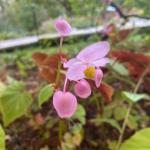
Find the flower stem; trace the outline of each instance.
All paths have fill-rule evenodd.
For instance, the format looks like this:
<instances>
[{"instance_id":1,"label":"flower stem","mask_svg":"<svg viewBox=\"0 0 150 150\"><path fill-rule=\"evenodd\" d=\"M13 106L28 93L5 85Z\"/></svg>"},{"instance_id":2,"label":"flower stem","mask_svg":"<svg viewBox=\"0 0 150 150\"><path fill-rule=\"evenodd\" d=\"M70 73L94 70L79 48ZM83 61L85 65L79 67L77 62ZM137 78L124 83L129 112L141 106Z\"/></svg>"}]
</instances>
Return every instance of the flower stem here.
<instances>
[{"instance_id":1,"label":"flower stem","mask_svg":"<svg viewBox=\"0 0 150 150\"><path fill-rule=\"evenodd\" d=\"M59 141L61 142L62 141L63 133L63 120L61 118L59 121Z\"/></svg>"},{"instance_id":2,"label":"flower stem","mask_svg":"<svg viewBox=\"0 0 150 150\"><path fill-rule=\"evenodd\" d=\"M57 69L56 80L55 82L56 86L59 84L60 76L61 64L60 60L58 63Z\"/></svg>"},{"instance_id":3,"label":"flower stem","mask_svg":"<svg viewBox=\"0 0 150 150\"><path fill-rule=\"evenodd\" d=\"M61 143L63 136L64 124L64 120L60 119L59 122L59 133L58 134L60 143ZM57 71L56 78L55 84L56 82L56 87L59 83L60 79L60 76L61 72L60 74L61 66L61 58L60 59L58 62L58 64L57 69L58 67ZM60 39L59 50L58 48L59 57L61 57L61 56L60 55L62 51L63 42L64 38L62 36ZM65 82L67 82L66 80ZM65 90L65 87L64 88Z\"/></svg>"},{"instance_id":4,"label":"flower stem","mask_svg":"<svg viewBox=\"0 0 150 150\"><path fill-rule=\"evenodd\" d=\"M60 39L59 50L59 55L62 51L62 49L64 38L65 37L61 37Z\"/></svg>"},{"instance_id":5,"label":"flower stem","mask_svg":"<svg viewBox=\"0 0 150 150\"><path fill-rule=\"evenodd\" d=\"M119 137L118 142L116 149L117 150L119 150L122 142L124 133L128 119L133 105L133 103L130 103L129 107L128 107L126 115L122 126L121 132Z\"/></svg>"},{"instance_id":6,"label":"flower stem","mask_svg":"<svg viewBox=\"0 0 150 150\"><path fill-rule=\"evenodd\" d=\"M63 89L64 93L66 91L67 83L68 80L66 75L65 80Z\"/></svg>"},{"instance_id":7,"label":"flower stem","mask_svg":"<svg viewBox=\"0 0 150 150\"><path fill-rule=\"evenodd\" d=\"M122 144L123 137L125 130L128 119L130 115L130 113L132 109L134 103L130 103L129 107L128 107L126 115L123 123L120 135L118 141L116 148L116 150L120 150L121 142ZM147 73L149 69L150 66L148 66L144 71L136 85L133 91L133 93L137 93L138 90L142 82L144 77Z\"/></svg>"},{"instance_id":8,"label":"flower stem","mask_svg":"<svg viewBox=\"0 0 150 150\"><path fill-rule=\"evenodd\" d=\"M61 61L58 62L57 71L55 83L57 87L58 83L59 85L60 75L61 65ZM62 51L63 41L64 38L62 36L60 39L59 50L58 48L58 52L60 55Z\"/></svg>"}]
</instances>

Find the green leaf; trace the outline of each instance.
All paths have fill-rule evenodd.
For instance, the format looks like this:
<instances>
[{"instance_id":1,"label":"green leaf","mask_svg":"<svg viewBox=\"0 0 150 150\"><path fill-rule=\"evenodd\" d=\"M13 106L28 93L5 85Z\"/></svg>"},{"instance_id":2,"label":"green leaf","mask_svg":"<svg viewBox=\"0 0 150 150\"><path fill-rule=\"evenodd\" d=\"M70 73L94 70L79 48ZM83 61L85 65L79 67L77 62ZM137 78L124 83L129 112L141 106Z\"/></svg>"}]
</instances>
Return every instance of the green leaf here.
<instances>
[{"instance_id":1,"label":"green leaf","mask_svg":"<svg viewBox=\"0 0 150 150\"><path fill-rule=\"evenodd\" d=\"M137 129L138 125L138 123L136 117L132 115L130 115L128 119L127 124L130 129Z\"/></svg>"},{"instance_id":2,"label":"green leaf","mask_svg":"<svg viewBox=\"0 0 150 150\"><path fill-rule=\"evenodd\" d=\"M150 150L150 128L147 128L143 129L137 132L130 138L123 143L120 150Z\"/></svg>"},{"instance_id":3,"label":"green leaf","mask_svg":"<svg viewBox=\"0 0 150 150\"><path fill-rule=\"evenodd\" d=\"M114 62L113 59L111 62L111 66L113 70L121 75L126 76L130 75L129 74L128 69L122 64L118 62Z\"/></svg>"},{"instance_id":4,"label":"green leaf","mask_svg":"<svg viewBox=\"0 0 150 150\"><path fill-rule=\"evenodd\" d=\"M119 130L119 132L121 132L121 128L119 124L116 120L112 119L104 119L103 122L107 123Z\"/></svg>"},{"instance_id":5,"label":"green leaf","mask_svg":"<svg viewBox=\"0 0 150 150\"><path fill-rule=\"evenodd\" d=\"M81 105L79 103L77 109L75 113L71 119L76 119L80 121L82 125L83 124L84 125L86 120L85 119L85 118L86 113L84 107Z\"/></svg>"},{"instance_id":6,"label":"green leaf","mask_svg":"<svg viewBox=\"0 0 150 150\"><path fill-rule=\"evenodd\" d=\"M123 97L133 102L137 102L142 99L150 99L150 97L146 94L140 93L142 94L130 93L132 92L123 91L122 94Z\"/></svg>"},{"instance_id":7,"label":"green leaf","mask_svg":"<svg viewBox=\"0 0 150 150\"><path fill-rule=\"evenodd\" d=\"M6 126L18 118L25 114L25 113L29 107L32 102L32 95L25 91L25 87L24 83L15 81L11 84L7 86L3 92L3 93L0 98L0 111L1 111L4 123L5 127Z\"/></svg>"},{"instance_id":8,"label":"green leaf","mask_svg":"<svg viewBox=\"0 0 150 150\"><path fill-rule=\"evenodd\" d=\"M91 122L94 123L96 123L94 124L98 126L104 123L108 123L109 124L117 129L118 129L119 132L121 132L121 128L119 124L116 120L112 119L100 118L99 117L101 116L97 117L96 119L92 119Z\"/></svg>"},{"instance_id":9,"label":"green leaf","mask_svg":"<svg viewBox=\"0 0 150 150\"><path fill-rule=\"evenodd\" d=\"M1 125L0 126L0 150L5 150L5 133Z\"/></svg>"},{"instance_id":10,"label":"green leaf","mask_svg":"<svg viewBox=\"0 0 150 150\"><path fill-rule=\"evenodd\" d=\"M72 129L72 132L75 133L79 133L82 129L82 124L80 123L75 123Z\"/></svg>"},{"instance_id":11,"label":"green leaf","mask_svg":"<svg viewBox=\"0 0 150 150\"><path fill-rule=\"evenodd\" d=\"M0 97L2 95L4 90L5 90L6 86L5 84L0 81Z\"/></svg>"},{"instance_id":12,"label":"green leaf","mask_svg":"<svg viewBox=\"0 0 150 150\"><path fill-rule=\"evenodd\" d=\"M49 85L47 85L43 87L40 91L39 96L39 102L38 100L39 104L39 106L40 108L43 103L44 103L52 96L53 92L53 88L51 84Z\"/></svg>"},{"instance_id":13,"label":"green leaf","mask_svg":"<svg viewBox=\"0 0 150 150\"><path fill-rule=\"evenodd\" d=\"M123 107L117 107L116 109L115 107L114 114L115 119L119 121L124 119L125 116L127 111L127 108Z\"/></svg>"},{"instance_id":14,"label":"green leaf","mask_svg":"<svg viewBox=\"0 0 150 150\"><path fill-rule=\"evenodd\" d=\"M25 64L18 60L19 61L16 61L17 66L20 72L21 76L27 76L26 68Z\"/></svg>"},{"instance_id":15,"label":"green leaf","mask_svg":"<svg viewBox=\"0 0 150 150\"><path fill-rule=\"evenodd\" d=\"M110 141L109 140L108 145L109 150L115 150L115 149L117 145L117 141Z\"/></svg>"}]
</instances>

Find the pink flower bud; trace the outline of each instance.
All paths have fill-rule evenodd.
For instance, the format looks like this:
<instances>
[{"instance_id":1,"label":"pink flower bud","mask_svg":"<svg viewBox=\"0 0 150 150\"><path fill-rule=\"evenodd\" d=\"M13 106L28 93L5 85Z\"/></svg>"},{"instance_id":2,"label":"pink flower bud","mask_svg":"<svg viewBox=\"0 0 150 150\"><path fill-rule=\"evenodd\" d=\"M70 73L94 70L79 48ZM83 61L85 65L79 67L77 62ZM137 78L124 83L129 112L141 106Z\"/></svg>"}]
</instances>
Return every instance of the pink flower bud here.
<instances>
[{"instance_id":1,"label":"pink flower bud","mask_svg":"<svg viewBox=\"0 0 150 150\"><path fill-rule=\"evenodd\" d=\"M72 93L68 92L57 91L54 93L53 100L53 105L56 110L59 117L62 118L69 118L75 113L77 106L77 100L76 98Z\"/></svg>"},{"instance_id":2,"label":"pink flower bud","mask_svg":"<svg viewBox=\"0 0 150 150\"><path fill-rule=\"evenodd\" d=\"M85 80L83 79L78 82L77 83L75 86L75 89L74 89L77 96L79 96L81 98L86 98L90 96L91 94L91 89L89 83Z\"/></svg>"},{"instance_id":3,"label":"pink flower bud","mask_svg":"<svg viewBox=\"0 0 150 150\"><path fill-rule=\"evenodd\" d=\"M66 20L62 19L57 19L55 22L55 27L58 33L62 36L68 36L70 33L72 29L71 30L71 26Z\"/></svg>"}]
</instances>

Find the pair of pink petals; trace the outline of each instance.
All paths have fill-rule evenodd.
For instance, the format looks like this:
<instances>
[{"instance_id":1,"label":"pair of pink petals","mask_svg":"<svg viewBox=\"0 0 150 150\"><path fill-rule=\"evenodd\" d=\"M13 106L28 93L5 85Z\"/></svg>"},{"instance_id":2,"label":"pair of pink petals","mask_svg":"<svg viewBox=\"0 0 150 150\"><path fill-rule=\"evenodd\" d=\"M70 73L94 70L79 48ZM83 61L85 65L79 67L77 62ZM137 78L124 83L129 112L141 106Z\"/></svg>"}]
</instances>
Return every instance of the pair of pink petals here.
<instances>
[{"instance_id":1,"label":"pair of pink petals","mask_svg":"<svg viewBox=\"0 0 150 150\"><path fill-rule=\"evenodd\" d=\"M83 79L82 79L78 81L77 82L74 87L74 91L77 96L83 99L84 99L88 98L91 94L92 90L91 92L91 88L90 85L87 80ZM100 83L102 78L102 71L100 70L98 70L96 74L96 78L95 76L96 80L96 84L98 87Z\"/></svg>"},{"instance_id":2,"label":"pair of pink petals","mask_svg":"<svg viewBox=\"0 0 150 150\"><path fill-rule=\"evenodd\" d=\"M85 99L89 97L91 94L91 89L90 84L84 79L79 80L81 81L77 81L77 83L75 85L74 91L76 95L80 97L81 98ZM96 86L99 86L102 78L102 71L98 69L96 73L96 77L94 78L96 78L95 83L96 81Z\"/></svg>"},{"instance_id":3,"label":"pair of pink petals","mask_svg":"<svg viewBox=\"0 0 150 150\"><path fill-rule=\"evenodd\" d=\"M60 118L69 118L75 113L77 106L77 100L75 96L70 92L57 91L54 93L53 100L53 105L57 112L57 113Z\"/></svg>"},{"instance_id":4,"label":"pair of pink petals","mask_svg":"<svg viewBox=\"0 0 150 150\"><path fill-rule=\"evenodd\" d=\"M104 67L108 62L109 64L109 59L106 57L105 57L108 53L110 49L109 43L104 41L105 42L98 42L91 45L85 48L74 58L69 60L68 62L64 63L64 67L67 68L68 68L67 74L67 78L70 80L77 81L86 78L85 74L85 70L89 67L94 67L96 70L95 76L94 76L93 80L95 80L96 87L99 87L100 85L101 80L103 76L103 72L101 71L100 67Z\"/></svg>"},{"instance_id":5,"label":"pair of pink petals","mask_svg":"<svg viewBox=\"0 0 150 150\"><path fill-rule=\"evenodd\" d=\"M75 113L77 106L77 101L76 96L71 93L72 92L57 91L54 93L53 100L53 105L56 110L59 117L62 118L69 118ZM75 94L79 97L85 99L91 95L91 89L90 85L86 80L82 79L76 83L74 89Z\"/></svg>"},{"instance_id":6,"label":"pair of pink petals","mask_svg":"<svg viewBox=\"0 0 150 150\"><path fill-rule=\"evenodd\" d=\"M53 105L56 110L59 117L62 118L69 118L75 113L77 106L77 101L76 96L71 93L72 92L57 91L54 93L53 100ZM86 80L82 79L83 80L78 81L76 85L75 86L75 91L76 95L82 98L86 98L90 96L91 94L91 89L89 84Z\"/></svg>"},{"instance_id":7,"label":"pair of pink petals","mask_svg":"<svg viewBox=\"0 0 150 150\"><path fill-rule=\"evenodd\" d=\"M75 84L74 90L75 94L81 98L85 99L86 98L90 96L91 94L91 89L90 84L85 80L83 79L79 81Z\"/></svg>"}]
</instances>

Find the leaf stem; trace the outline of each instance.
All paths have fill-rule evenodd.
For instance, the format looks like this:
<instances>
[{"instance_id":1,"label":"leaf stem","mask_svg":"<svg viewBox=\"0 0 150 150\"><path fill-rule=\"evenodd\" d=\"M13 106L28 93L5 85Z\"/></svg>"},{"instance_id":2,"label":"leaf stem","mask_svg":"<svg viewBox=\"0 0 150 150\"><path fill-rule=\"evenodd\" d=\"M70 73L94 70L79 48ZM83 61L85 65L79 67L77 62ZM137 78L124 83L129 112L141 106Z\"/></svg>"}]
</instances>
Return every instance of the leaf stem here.
<instances>
[{"instance_id":1,"label":"leaf stem","mask_svg":"<svg viewBox=\"0 0 150 150\"><path fill-rule=\"evenodd\" d=\"M130 103L129 107L128 107L126 115L123 123L120 135L118 141L116 148L116 150L120 150L121 142L122 144L123 137L125 130L128 119L131 111L134 103ZM141 76L135 87L133 91L133 93L137 93L138 90L142 82L144 77L147 73L149 69L150 66L148 66L144 71Z\"/></svg>"},{"instance_id":2,"label":"leaf stem","mask_svg":"<svg viewBox=\"0 0 150 150\"><path fill-rule=\"evenodd\" d=\"M120 135L118 141L118 143L116 147L116 150L119 150L122 142L124 133L128 119L133 105L133 103L130 103L129 107L128 107L126 115L121 129Z\"/></svg>"}]
</instances>

